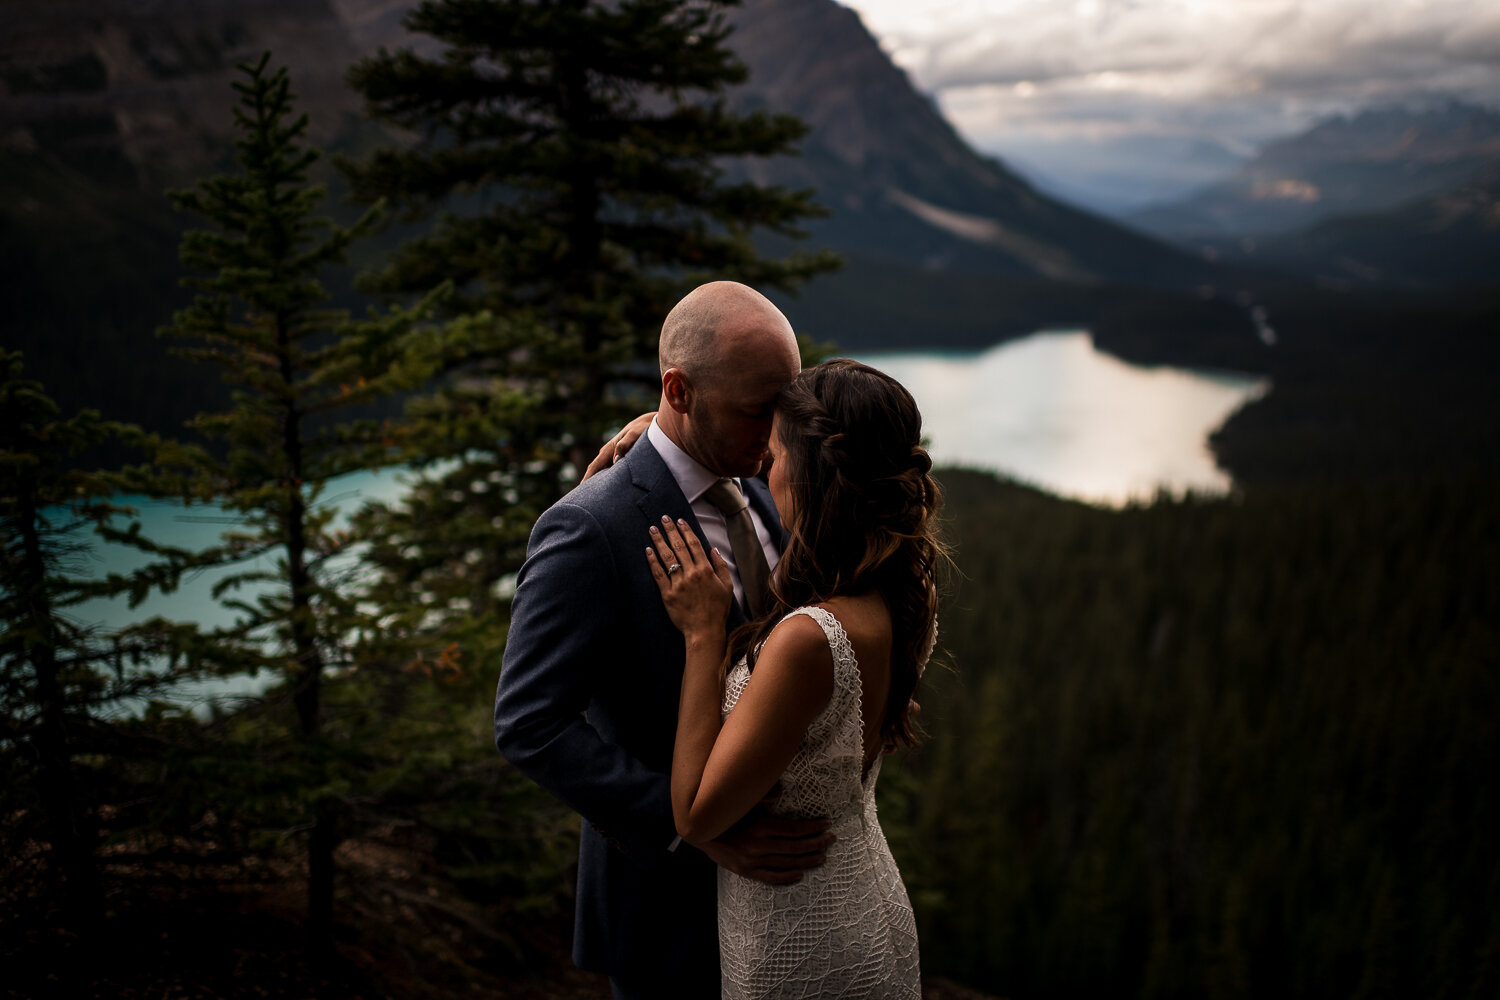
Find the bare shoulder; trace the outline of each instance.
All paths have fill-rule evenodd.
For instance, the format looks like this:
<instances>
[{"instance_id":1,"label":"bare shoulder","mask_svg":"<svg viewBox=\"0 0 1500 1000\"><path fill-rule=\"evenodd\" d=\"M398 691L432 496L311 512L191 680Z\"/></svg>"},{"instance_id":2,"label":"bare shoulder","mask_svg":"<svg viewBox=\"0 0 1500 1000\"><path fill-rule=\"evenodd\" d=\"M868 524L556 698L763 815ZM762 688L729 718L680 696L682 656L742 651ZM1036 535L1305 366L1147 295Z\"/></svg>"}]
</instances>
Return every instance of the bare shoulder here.
<instances>
[{"instance_id":1,"label":"bare shoulder","mask_svg":"<svg viewBox=\"0 0 1500 1000\"><path fill-rule=\"evenodd\" d=\"M877 644L889 641L892 626L890 612L883 598L876 592L855 595L843 595L834 597L820 605L834 614L857 645L860 639Z\"/></svg>"},{"instance_id":2,"label":"bare shoulder","mask_svg":"<svg viewBox=\"0 0 1500 1000\"><path fill-rule=\"evenodd\" d=\"M751 688L757 687L779 699L805 724L830 699L834 686L833 658L828 641L820 625L808 616L799 614L781 621L767 638L756 661Z\"/></svg>"},{"instance_id":3,"label":"bare shoulder","mask_svg":"<svg viewBox=\"0 0 1500 1000\"><path fill-rule=\"evenodd\" d=\"M792 660L808 665L819 662L831 665L831 655L828 648L828 640L820 624L810 616L803 614L793 614L777 624L768 637L762 652L762 658L773 656L779 660Z\"/></svg>"}]
</instances>

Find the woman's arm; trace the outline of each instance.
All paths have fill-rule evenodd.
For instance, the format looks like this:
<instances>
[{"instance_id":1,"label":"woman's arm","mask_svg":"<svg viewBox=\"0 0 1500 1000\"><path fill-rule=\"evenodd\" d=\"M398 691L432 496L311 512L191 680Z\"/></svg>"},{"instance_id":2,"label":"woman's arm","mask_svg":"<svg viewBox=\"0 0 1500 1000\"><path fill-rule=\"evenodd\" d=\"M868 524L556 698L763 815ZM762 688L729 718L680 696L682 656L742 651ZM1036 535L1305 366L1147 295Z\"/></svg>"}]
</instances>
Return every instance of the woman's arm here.
<instances>
[{"instance_id":1,"label":"woman's arm","mask_svg":"<svg viewBox=\"0 0 1500 1000\"><path fill-rule=\"evenodd\" d=\"M713 678L693 673L691 656L684 678L671 780L674 820L680 835L690 843L701 843L718 837L751 811L779 780L796 753L808 727L827 704L833 690L833 665L827 639L818 623L800 614L778 625L763 646L752 677L731 713L721 722L716 662Z\"/></svg>"},{"instance_id":2,"label":"woman's arm","mask_svg":"<svg viewBox=\"0 0 1500 1000\"><path fill-rule=\"evenodd\" d=\"M687 651L671 777L673 813L679 834L690 843L701 844L717 838L752 810L777 782L795 754L808 726L826 705L833 691L833 664L827 641L820 625L803 615L783 621L769 636L757 660L753 683L748 684L732 713L721 724L722 670L726 639L724 622L730 588L728 568L716 551L706 558L695 535L666 523L661 531L654 531L648 558L670 615L684 634Z\"/></svg>"}]
</instances>

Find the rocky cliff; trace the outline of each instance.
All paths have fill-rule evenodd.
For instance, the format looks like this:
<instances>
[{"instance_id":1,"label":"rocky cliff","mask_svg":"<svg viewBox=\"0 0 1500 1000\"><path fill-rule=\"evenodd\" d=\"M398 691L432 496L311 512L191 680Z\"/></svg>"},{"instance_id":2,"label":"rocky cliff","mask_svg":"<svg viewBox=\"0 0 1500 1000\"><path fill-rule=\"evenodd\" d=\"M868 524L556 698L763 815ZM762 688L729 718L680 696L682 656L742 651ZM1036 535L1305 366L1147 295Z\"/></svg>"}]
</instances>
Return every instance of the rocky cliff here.
<instances>
[{"instance_id":1,"label":"rocky cliff","mask_svg":"<svg viewBox=\"0 0 1500 1000\"><path fill-rule=\"evenodd\" d=\"M329 142L345 127L359 105L342 83L343 68L359 54L360 27L379 4L360 4L351 12L326 0L158 0L149 4L124 0L53 0L43 3L9 0L0 12L0 152L58 159L88 170L120 155L132 165L142 186L184 182L224 155L234 130L228 114L236 62L256 58L267 49L292 67L303 106L313 112L314 139Z\"/></svg>"},{"instance_id":2,"label":"rocky cliff","mask_svg":"<svg viewBox=\"0 0 1500 1000\"><path fill-rule=\"evenodd\" d=\"M1151 240L1038 192L1003 164L972 149L881 49L855 12L830 0L746 0L735 14L734 45L752 72L739 97L743 104L791 112L812 125L800 161L783 160L754 165L760 179L815 187L835 216L815 230L820 237L846 253L887 257L935 270L1030 276L1080 283L1115 281L1173 286L1202 280L1201 264Z\"/></svg>"},{"instance_id":3,"label":"rocky cliff","mask_svg":"<svg viewBox=\"0 0 1500 1000\"><path fill-rule=\"evenodd\" d=\"M888 58L854 12L830 0L748 0L731 14L738 30L731 40L751 70L750 81L733 96L741 105L793 112L813 126L800 158L749 166L763 180L816 188L834 216L816 230L820 240L842 250L890 257L928 269L1024 275L1074 282L1118 281L1178 285L1199 280L1197 262L1114 224L1041 195L1002 164L975 153ZM147 188L182 182L223 154L232 130L226 112L234 64L267 50L291 66L302 106L312 115L314 140L338 144L354 126L360 103L342 84L343 70L362 53L414 43L399 23L407 0L62 0L40 5L11 1L0 28L0 148L16 153L52 155L81 166L120 153Z\"/></svg>"}]
</instances>

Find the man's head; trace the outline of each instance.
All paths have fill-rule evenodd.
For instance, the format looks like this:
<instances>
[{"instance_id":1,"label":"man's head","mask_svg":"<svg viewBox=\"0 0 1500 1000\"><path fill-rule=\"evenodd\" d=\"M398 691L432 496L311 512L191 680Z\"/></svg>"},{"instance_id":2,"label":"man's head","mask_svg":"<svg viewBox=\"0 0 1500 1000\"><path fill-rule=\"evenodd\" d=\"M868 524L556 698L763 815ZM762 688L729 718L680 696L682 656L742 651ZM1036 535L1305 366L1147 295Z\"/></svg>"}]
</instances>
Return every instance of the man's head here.
<instances>
[{"instance_id":1,"label":"man's head","mask_svg":"<svg viewBox=\"0 0 1500 1000\"><path fill-rule=\"evenodd\" d=\"M672 309L664 322L659 346L662 392L658 420L668 436L707 469L721 476L755 475L765 458L775 400L780 390L797 376L801 366L795 335L785 316L765 297L747 286L732 281L716 281L695 288Z\"/></svg>"}]
</instances>

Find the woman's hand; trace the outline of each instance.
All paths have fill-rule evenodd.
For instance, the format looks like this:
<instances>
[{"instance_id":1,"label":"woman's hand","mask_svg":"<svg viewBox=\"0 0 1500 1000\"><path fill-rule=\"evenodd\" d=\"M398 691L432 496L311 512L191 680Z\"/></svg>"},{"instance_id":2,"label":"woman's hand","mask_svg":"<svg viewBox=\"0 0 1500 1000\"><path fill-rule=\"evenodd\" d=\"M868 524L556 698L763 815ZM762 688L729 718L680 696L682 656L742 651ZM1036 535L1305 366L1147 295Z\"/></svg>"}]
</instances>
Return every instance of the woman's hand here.
<instances>
[{"instance_id":1,"label":"woman's hand","mask_svg":"<svg viewBox=\"0 0 1500 1000\"><path fill-rule=\"evenodd\" d=\"M631 449L635 443L647 431L657 412L651 411L634 418L604 444L586 469L581 481L586 480L609 467Z\"/></svg>"},{"instance_id":2,"label":"woman's hand","mask_svg":"<svg viewBox=\"0 0 1500 1000\"><path fill-rule=\"evenodd\" d=\"M671 620L689 638L706 635L722 636L733 597L733 585L729 567L717 550L705 553L699 540L684 521L673 522L664 516L660 527L651 527L652 546L646 550L646 558Z\"/></svg>"}]
</instances>

